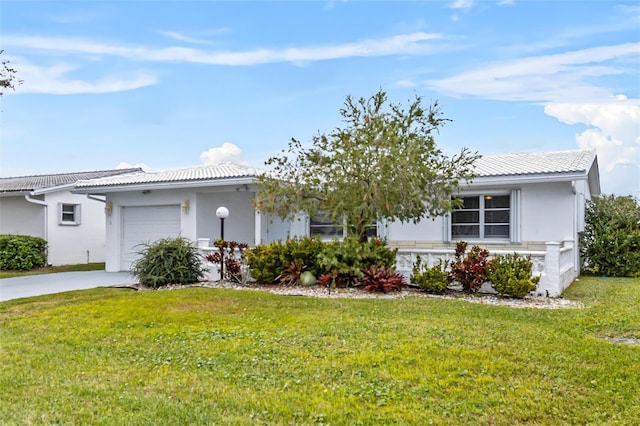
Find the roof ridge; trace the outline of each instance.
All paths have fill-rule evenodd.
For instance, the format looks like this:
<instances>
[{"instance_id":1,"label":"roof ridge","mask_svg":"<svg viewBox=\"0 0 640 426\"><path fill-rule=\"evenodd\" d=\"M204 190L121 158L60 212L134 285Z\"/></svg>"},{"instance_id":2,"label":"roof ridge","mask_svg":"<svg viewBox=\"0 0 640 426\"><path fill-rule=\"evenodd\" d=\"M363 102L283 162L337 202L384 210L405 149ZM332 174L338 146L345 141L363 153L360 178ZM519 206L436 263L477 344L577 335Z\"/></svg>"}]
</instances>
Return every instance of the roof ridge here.
<instances>
[{"instance_id":1,"label":"roof ridge","mask_svg":"<svg viewBox=\"0 0 640 426\"><path fill-rule=\"evenodd\" d=\"M516 156L539 155L548 155L568 153L578 153L582 152L587 153L587 152L591 153L595 153L597 149L591 148L587 149L581 149L549 151L518 152L508 153L493 154L481 155L481 157L489 157L512 156Z\"/></svg>"}]
</instances>

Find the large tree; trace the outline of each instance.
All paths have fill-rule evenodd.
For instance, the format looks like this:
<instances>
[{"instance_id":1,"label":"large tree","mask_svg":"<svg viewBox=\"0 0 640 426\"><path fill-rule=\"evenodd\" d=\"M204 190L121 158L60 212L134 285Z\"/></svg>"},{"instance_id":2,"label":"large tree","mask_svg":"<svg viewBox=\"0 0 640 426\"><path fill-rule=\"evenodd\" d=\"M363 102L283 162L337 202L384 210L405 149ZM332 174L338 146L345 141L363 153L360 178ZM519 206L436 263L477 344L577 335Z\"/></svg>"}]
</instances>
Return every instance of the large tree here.
<instances>
[{"instance_id":1,"label":"large tree","mask_svg":"<svg viewBox=\"0 0 640 426\"><path fill-rule=\"evenodd\" d=\"M6 60L2 60L0 63L0 95L1 97L6 89L14 89L16 85L22 84L22 80L16 78L16 70L9 65L10 61ZM0 50L0 55L3 54L4 50Z\"/></svg>"},{"instance_id":2,"label":"large tree","mask_svg":"<svg viewBox=\"0 0 640 426\"><path fill-rule=\"evenodd\" d=\"M302 211L313 217L320 211L335 224L345 224L349 233L362 240L366 241L366 231L373 221L383 219L417 222L426 217L433 217L447 213L457 205L451 196L459 191L463 181L470 181L473 177L473 163L479 156L464 148L458 155L446 156L436 145L434 135L447 120L436 102L425 108L419 95L404 109L402 105L389 103L386 92L381 90L369 98L355 99L348 95L340 112L345 124L329 133L314 136L310 147L305 147L299 140L292 138L287 149L266 161L268 171L260 177L261 187L254 200L257 209L288 219Z\"/></svg>"}]
</instances>

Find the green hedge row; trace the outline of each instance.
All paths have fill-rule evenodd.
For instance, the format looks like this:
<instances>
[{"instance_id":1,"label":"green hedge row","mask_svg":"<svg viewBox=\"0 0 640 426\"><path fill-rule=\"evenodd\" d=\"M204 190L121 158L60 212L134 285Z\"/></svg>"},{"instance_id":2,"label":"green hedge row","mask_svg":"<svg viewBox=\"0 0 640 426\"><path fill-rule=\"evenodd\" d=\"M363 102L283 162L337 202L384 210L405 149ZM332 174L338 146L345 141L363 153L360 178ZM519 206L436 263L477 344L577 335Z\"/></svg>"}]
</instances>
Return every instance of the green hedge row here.
<instances>
[{"instance_id":1,"label":"green hedge row","mask_svg":"<svg viewBox=\"0 0 640 426\"><path fill-rule=\"evenodd\" d=\"M46 266L46 254L47 242L43 238L25 235L0 235L0 270L29 270L35 268Z\"/></svg>"}]
</instances>

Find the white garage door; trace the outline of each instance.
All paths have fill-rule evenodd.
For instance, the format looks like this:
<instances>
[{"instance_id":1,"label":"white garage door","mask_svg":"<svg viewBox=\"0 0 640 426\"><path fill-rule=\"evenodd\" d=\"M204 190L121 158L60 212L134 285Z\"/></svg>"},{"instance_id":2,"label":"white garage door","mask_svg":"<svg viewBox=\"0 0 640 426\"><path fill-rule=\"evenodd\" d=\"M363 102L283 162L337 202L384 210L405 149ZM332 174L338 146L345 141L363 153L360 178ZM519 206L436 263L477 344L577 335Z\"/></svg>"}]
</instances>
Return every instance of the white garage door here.
<instances>
[{"instance_id":1,"label":"white garage door","mask_svg":"<svg viewBox=\"0 0 640 426\"><path fill-rule=\"evenodd\" d=\"M132 263L140 256L137 254L143 247L141 244L154 242L161 238L172 237L178 237L180 234L180 205L163 206L123 207L122 214L123 225L122 227L121 250L121 270L129 270Z\"/></svg>"}]
</instances>

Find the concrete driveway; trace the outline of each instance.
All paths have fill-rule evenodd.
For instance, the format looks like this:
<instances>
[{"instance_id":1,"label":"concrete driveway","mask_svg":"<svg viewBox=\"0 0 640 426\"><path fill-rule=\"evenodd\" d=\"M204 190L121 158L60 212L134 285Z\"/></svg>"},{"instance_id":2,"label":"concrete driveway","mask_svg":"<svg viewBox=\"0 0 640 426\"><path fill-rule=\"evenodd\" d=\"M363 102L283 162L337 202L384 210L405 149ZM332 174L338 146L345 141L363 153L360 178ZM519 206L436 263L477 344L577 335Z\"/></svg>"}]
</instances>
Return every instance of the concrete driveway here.
<instances>
[{"instance_id":1,"label":"concrete driveway","mask_svg":"<svg viewBox=\"0 0 640 426\"><path fill-rule=\"evenodd\" d=\"M127 272L84 271L80 272L69 272L35 275L11 278L0 279L0 302L20 298L78 290L129 284L138 282L137 280Z\"/></svg>"}]
</instances>

